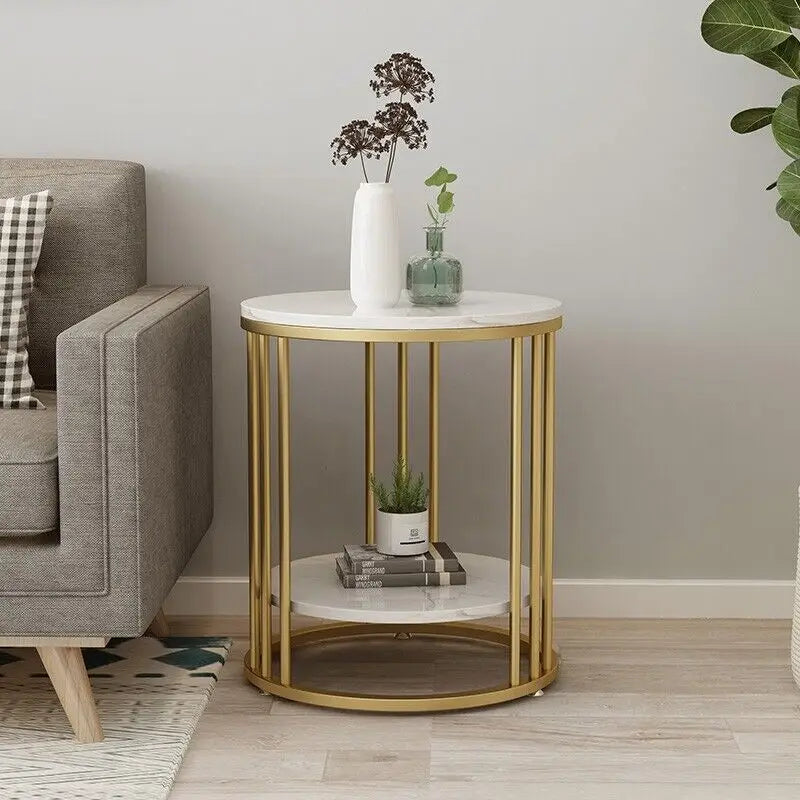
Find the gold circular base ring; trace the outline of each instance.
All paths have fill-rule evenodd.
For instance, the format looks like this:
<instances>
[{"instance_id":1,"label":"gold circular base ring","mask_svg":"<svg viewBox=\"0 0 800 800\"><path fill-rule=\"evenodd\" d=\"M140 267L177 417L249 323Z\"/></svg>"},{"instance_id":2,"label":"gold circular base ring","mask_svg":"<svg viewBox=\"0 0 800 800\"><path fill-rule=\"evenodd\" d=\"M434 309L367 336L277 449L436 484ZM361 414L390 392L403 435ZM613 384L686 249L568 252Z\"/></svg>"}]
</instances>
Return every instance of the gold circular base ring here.
<instances>
[{"instance_id":1,"label":"gold circular base ring","mask_svg":"<svg viewBox=\"0 0 800 800\"><path fill-rule=\"evenodd\" d=\"M467 709L503 703L536 693L554 681L558 674L559 662L555 651L551 656L553 667L537 678L512 686L508 684L463 692L421 695L373 695L324 692L308 687L286 685L256 672L249 667L249 651L245 656L244 674L249 682L268 693L288 700L319 706L346 710L397 713L436 712ZM455 638L505 647L509 647L509 634L501 628L463 623L392 625L349 623L334 623L302 629L292 634L292 649L328 642L386 634L404 633L437 638ZM280 651L277 637L272 644L273 653ZM527 637L522 636L523 644L528 642Z\"/></svg>"}]
</instances>

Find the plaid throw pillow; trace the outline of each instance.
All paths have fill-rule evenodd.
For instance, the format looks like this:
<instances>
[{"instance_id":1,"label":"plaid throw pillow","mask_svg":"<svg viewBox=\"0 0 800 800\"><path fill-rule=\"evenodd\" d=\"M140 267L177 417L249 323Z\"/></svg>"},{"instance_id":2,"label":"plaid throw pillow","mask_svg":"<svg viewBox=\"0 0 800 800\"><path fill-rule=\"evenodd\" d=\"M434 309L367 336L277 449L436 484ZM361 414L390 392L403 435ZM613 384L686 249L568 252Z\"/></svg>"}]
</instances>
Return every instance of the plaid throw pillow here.
<instances>
[{"instance_id":1,"label":"plaid throw pillow","mask_svg":"<svg viewBox=\"0 0 800 800\"><path fill-rule=\"evenodd\" d=\"M43 408L42 404L32 394L34 387L28 366L28 339L27 316L34 275L41 248L47 216L52 206L52 199L49 190L16 198L0 199L0 408Z\"/></svg>"}]
</instances>

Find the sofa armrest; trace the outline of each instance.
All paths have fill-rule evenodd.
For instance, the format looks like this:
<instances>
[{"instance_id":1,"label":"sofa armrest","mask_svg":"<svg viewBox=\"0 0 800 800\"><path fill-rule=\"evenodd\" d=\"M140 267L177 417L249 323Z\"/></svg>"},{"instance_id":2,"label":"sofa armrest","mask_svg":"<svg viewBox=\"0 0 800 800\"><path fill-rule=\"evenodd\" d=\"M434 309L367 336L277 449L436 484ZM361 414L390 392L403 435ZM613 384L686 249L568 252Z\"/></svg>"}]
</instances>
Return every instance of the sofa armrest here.
<instances>
[{"instance_id":1,"label":"sofa armrest","mask_svg":"<svg viewBox=\"0 0 800 800\"><path fill-rule=\"evenodd\" d=\"M136 635L150 622L210 524L213 511L212 478L211 338L209 296L206 287L145 287L61 333L57 340L58 439L61 545L79 559L82 589L116 598L112 618L102 632Z\"/></svg>"}]
</instances>

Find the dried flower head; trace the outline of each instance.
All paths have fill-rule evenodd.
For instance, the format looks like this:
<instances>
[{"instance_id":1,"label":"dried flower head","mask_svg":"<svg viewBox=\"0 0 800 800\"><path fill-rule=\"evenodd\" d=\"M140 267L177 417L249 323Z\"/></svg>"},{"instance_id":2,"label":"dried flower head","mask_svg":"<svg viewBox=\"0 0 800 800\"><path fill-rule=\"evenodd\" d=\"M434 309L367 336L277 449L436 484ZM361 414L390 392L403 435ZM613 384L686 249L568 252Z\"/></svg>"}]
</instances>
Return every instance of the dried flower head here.
<instances>
[{"instance_id":1,"label":"dried flower head","mask_svg":"<svg viewBox=\"0 0 800 800\"><path fill-rule=\"evenodd\" d=\"M346 164L357 155L360 159L364 180L369 181L365 160L388 153L385 181L389 183L397 150L398 141L403 141L409 149L426 148L428 126L405 97L418 103L427 98L432 103L434 99L434 77L422 64L420 59L405 52L393 54L386 62L376 65L374 69L375 79L370 82L371 87L378 97L399 93L399 101L387 103L384 109L376 113L374 121L355 120L342 127L340 134L331 143L333 154L332 163Z\"/></svg>"},{"instance_id":2,"label":"dried flower head","mask_svg":"<svg viewBox=\"0 0 800 800\"><path fill-rule=\"evenodd\" d=\"M354 120L342 127L339 135L330 143L333 151L332 164L346 164L350 160L358 156L370 158L378 156L389 149L389 142L383 139L383 132L374 124L366 120Z\"/></svg>"},{"instance_id":3,"label":"dried flower head","mask_svg":"<svg viewBox=\"0 0 800 800\"><path fill-rule=\"evenodd\" d=\"M382 140L403 141L409 149L426 148L427 144L426 132L429 126L424 120L419 118L417 113L413 106L406 102L389 102L384 109L376 112L374 127Z\"/></svg>"},{"instance_id":4,"label":"dried flower head","mask_svg":"<svg viewBox=\"0 0 800 800\"><path fill-rule=\"evenodd\" d=\"M392 54L387 61L375 66L374 71L376 78L370 82L370 86L378 97L391 95L395 91L399 92L401 100L406 94L418 103L426 99L432 103L434 99L434 93L433 84L435 80L433 74L424 67L420 59L405 52Z\"/></svg>"}]
</instances>

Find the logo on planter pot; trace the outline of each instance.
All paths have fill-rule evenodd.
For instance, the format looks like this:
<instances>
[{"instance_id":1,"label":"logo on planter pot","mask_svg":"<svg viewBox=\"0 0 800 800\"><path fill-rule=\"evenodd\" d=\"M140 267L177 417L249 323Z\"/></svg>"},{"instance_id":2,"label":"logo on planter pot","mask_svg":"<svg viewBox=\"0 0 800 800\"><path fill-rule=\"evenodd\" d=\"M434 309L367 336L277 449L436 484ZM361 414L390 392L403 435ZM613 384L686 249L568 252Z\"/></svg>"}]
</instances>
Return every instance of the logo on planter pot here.
<instances>
[{"instance_id":1,"label":"logo on planter pot","mask_svg":"<svg viewBox=\"0 0 800 800\"><path fill-rule=\"evenodd\" d=\"M409 534L410 538L414 539L415 538L421 538L421 533L419 528L410 528L409 530Z\"/></svg>"}]
</instances>

